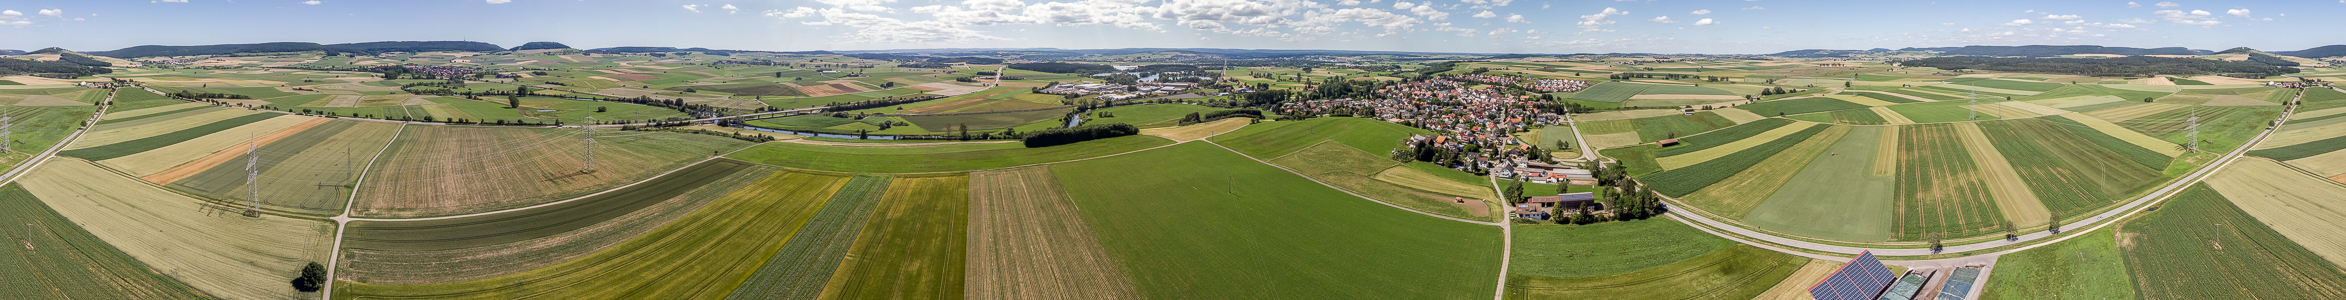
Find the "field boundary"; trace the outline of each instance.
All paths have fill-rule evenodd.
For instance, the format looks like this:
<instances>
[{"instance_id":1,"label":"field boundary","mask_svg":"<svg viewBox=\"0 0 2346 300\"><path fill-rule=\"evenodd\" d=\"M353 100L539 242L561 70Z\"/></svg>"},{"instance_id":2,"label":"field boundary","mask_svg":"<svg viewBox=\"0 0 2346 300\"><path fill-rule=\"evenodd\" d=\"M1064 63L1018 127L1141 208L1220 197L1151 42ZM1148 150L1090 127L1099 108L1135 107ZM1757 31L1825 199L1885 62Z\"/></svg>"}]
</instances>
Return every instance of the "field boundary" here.
<instances>
[{"instance_id":1,"label":"field boundary","mask_svg":"<svg viewBox=\"0 0 2346 300\"><path fill-rule=\"evenodd\" d=\"M1397 209L1436 218L1487 226L1504 226L1497 222L1487 222L1470 220L1434 214L1408 208L1367 197L1308 176L1283 166L1279 166L1208 140L1199 140L1258 162L1267 165L1274 167L1338 191L1366 200L1374 202Z\"/></svg>"},{"instance_id":2,"label":"field boundary","mask_svg":"<svg viewBox=\"0 0 2346 300\"><path fill-rule=\"evenodd\" d=\"M371 167L376 164L393 144L397 144L397 137L403 134L408 124L402 123L395 131L393 136L387 139L385 144L362 168L352 186L350 195L346 201L344 212L330 219L336 223L336 230L333 238L334 242L326 269L326 283L320 290L324 300L330 300L333 291L335 271L339 269L338 259L341 255L343 240L351 220L348 216L354 208L355 201L359 194L358 189L363 188L366 174L371 173Z\"/></svg>"}]
</instances>

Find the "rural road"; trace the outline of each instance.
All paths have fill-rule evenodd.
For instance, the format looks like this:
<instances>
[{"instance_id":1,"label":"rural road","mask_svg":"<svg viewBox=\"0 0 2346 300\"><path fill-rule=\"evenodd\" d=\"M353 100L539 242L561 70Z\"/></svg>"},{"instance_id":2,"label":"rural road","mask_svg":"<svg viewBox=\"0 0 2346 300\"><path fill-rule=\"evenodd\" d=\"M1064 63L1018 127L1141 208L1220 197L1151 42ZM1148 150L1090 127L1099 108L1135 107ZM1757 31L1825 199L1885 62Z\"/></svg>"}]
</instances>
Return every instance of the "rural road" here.
<instances>
[{"instance_id":1,"label":"rural road","mask_svg":"<svg viewBox=\"0 0 2346 300\"><path fill-rule=\"evenodd\" d=\"M83 126L43 152L30 157L22 163L3 174L0 174L0 185L12 182L36 166L45 162L47 158L53 157L57 153L94 127L96 123L108 110L110 106L105 104L110 103L118 91L111 91L107 98L98 104L98 108L86 122L87 125Z\"/></svg>"},{"instance_id":2,"label":"rural road","mask_svg":"<svg viewBox=\"0 0 2346 300\"><path fill-rule=\"evenodd\" d=\"M1904 261L1900 263L1921 263L1989 257L2040 247L2083 235L2081 234L2057 235L2046 230L2021 235L2014 239L1993 241L1944 247L1941 252L1923 248L1870 248L1824 244L1779 236L1712 219L1699 213L1689 213L1678 204L1679 200L1665 196L1664 204L1672 218L1699 227L1718 228L1733 234L1724 234L1705 228L1706 232L1755 246L1792 254L1813 257L1828 257L1804 252L1788 251L1764 244L1750 242L1745 239L1756 239L1763 242L1808 250L1853 255L1869 250L1878 256L1919 256L1943 253L1956 253L1985 250L2019 244L2026 244L2040 240L2047 241L1991 253L1946 259L1915 261ZM2176 194L2235 162L2249 150L2279 130L2281 126L2275 125L2262 132L2238 148L2220 157L2209 165L2151 193L2119 207L2084 220L2063 225L2065 233L2091 232L2116 223L2107 221L2119 219L2141 212L2143 207ZM2285 122L2293 111L2293 107L2283 111L2277 122Z\"/></svg>"}]
</instances>

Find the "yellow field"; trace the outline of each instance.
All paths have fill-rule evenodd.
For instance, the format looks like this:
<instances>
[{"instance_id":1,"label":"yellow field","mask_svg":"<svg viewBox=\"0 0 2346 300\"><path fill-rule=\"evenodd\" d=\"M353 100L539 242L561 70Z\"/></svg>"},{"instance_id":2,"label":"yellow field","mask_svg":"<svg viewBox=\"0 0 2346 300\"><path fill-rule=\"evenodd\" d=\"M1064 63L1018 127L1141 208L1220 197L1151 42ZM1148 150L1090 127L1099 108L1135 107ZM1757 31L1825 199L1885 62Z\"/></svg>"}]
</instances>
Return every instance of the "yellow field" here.
<instances>
[{"instance_id":1,"label":"yellow field","mask_svg":"<svg viewBox=\"0 0 2346 300\"><path fill-rule=\"evenodd\" d=\"M1702 150L1678 155L1656 158L1664 170L1681 168L1724 156L1776 140L1807 129L1816 125L1815 123L1796 122L1748 138Z\"/></svg>"},{"instance_id":2,"label":"yellow field","mask_svg":"<svg viewBox=\"0 0 2346 300\"><path fill-rule=\"evenodd\" d=\"M2149 150L2172 157L2182 155L2182 150L2175 149L2172 143L2131 130L2100 118L2092 117L2088 114L2071 113L2058 115L2088 126L2096 130Z\"/></svg>"},{"instance_id":3,"label":"yellow field","mask_svg":"<svg viewBox=\"0 0 2346 300\"><path fill-rule=\"evenodd\" d=\"M1829 276L1840 268L1845 263L1823 260L1811 260L1811 261L1769 290L1754 298L1756 300L1807 300L1814 299L1809 293L1807 289Z\"/></svg>"},{"instance_id":4,"label":"yellow field","mask_svg":"<svg viewBox=\"0 0 2346 300\"><path fill-rule=\"evenodd\" d=\"M1692 203L1697 203L1709 212L1735 219L1741 219L1752 210L1767 200L1773 192L1781 188L1797 174L1850 132L1853 127L1843 126L1833 126L1793 146L1771 156L1745 170L1681 198Z\"/></svg>"},{"instance_id":5,"label":"yellow field","mask_svg":"<svg viewBox=\"0 0 2346 300\"><path fill-rule=\"evenodd\" d=\"M2284 130L2276 133L2267 141L2258 145L2257 149L2265 149L2282 147L2323 140L2346 135L2346 123L2338 123L2306 128L2290 128L2284 125Z\"/></svg>"},{"instance_id":6,"label":"yellow field","mask_svg":"<svg viewBox=\"0 0 2346 300\"><path fill-rule=\"evenodd\" d=\"M1584 135L1583 137L1589 145L1585 148L1598 149L1614 148L1641 144L1641 140L1637 132L1625 132L1621 133L1590 135Z\"/></svg>"},{"instance_id":7,"label":"yellow field","mask_svg":"<svg viewBox=\"0 0 2346 300\"><path fill-rule=\"evenodd\" d=\"M1251 118L1230 118L1202 124L1195 124L1187 126L1151 128L1141 129L1142 134L1161 137L1179 142L1195 140L1235 130L1249 124Z\"/></svg>"},{"instance_id":8,"label":"yellow field","mask_svg":"<svg viewBox=\"0 0 2346 300\"><path fill-rule=\"evenodd\" d=\"M208 103L187 103L175 104L157 107L123 111L110 112L102 118L108 120L135 117L180 110L195 107L210 106Z\"/></svg>"},{"instance_id":9,"label":"yellow field","mask_svg":"<svg viewBox=\"0 0 2346 300\"><path fill-rule=\"evenodd\" d=\"M1662 116L1675 115L1681 114L1680 110L1672 109L1650 109L1648 110L1634 110L1612 111L1589 114L1580 114L1573 117L1575 121L1582 122L1612 120L1631 119Z\"/></svg>"},{"instance_id":10,"label":"yellow field","mask_svg":"<svg viewBox=\"0 0 2346 300\"><path fill-rule=\"evenodd\" d=\"M2043 92L2005 89L1982 87L1957 84L1941 84L1936 87L1950 88L1960 90L1985 92L2003 94L2028 96L2040 94Z\"/></svg>"},{"instance_id":11,"label":"yellow field","mask_svg":"<svg viewBox=\"0 0 2346 300\"><path fill-rule=\"evenodd\" d=\"M257 112L239 109L218 109L199 114L182 116L167 121L146 123L129 126L107 126L116 124L107 124L91 128L91 132L76 141L65 150L71 150L95 147L171 133L186 128L258 113Z\"/></svg>"},{"instance_id":12,"label":"yellow field","mask_svg":"<svg viewBox=\"0 0 2346 300\"><path fill-rule=\"evenodd\" d=\"M1074 205L1063 193L1047 167L1034 166L972 173L971 177L965 297L972 299L1138 299L1138 295Z\"/></svg>"},{"instance_id":13,"label":"yellow field","mask_svg":"<svg viewBox=\"0 0 2346 300\"><path fill-rule=\"evenodd\" d=\"M1826 97L1858 104L1875 107L1887 106L1897 104L1895 103L1869 97L1845 95L1832 95Z\"/></svg>"},{"instance_id":14,"label":"yellow field","mask_svg":"<svg viewBox=\"0 0 2346 300\"><path fill-rule=\"evenodd\" d=\"M1871 169L1872 175L1877 176L1894 176L1899 159L1898 155L1900 147L1900 132L1902 127L1892 126L1882 128L1882 137L1878 143L1875 155L1875 160Z\"/></svg>"},{"instance_id":15,"label":"yellow field","mask_svg":"<svg viewBox=\"0 0 2346 300\"><path fill-rule=\"evenodd\" d=\"M2346 114L2346 107L2341 107L2305 112L2293 113L2288 120L2298 120L2322 117L2341 114Z\"/></svg>"},{"instance_id":16,"label":"yellow field","mask_svg":"<svg viewBox=\"0 0 2346 300\"><path fill-rule=\"evenodd\" d=\"M273 133L308 122L324 120L320 118L292 115L284 115L221 131L183 142L139 153L98 162L129 174L143 176L163 171L214 153L233 145L243 144L256 137Z\"/></svg>"},{"instance_id":17,"label":"yellow field","mask_svg":"<svg viewBox=\"0 0 2346 300\"><path fill-rule=\"evenodd\" d=\"M2346 265L2346 200L2346 186L2325 179L2308 176L2266 159L2245 158L2207 180L2207 185L2233 201L2241 209L2278 232L2334 264Z\"/></svg>"},{"instance_id":18,"label":"yellow field","mask_svg":"<svg viewBox=\"0 0 2346 300\"><path fill-rule=\"evenodd\" d=\"M266 215L257 218L241 216L242 208L222 208L103 170L82 160L61 158L44 165L20 181L26 189L89 232L156 270L213 296L231 299L318 299L317 293L297 293L287 283L306 263L327 261L334 224Z\"/></svg>"},{"instance_id":19,"label":"yellow field","mask_svg":"<svg viewBox=\"0 0 2346 300\"><path fill-rule=\"evenodd\" d=\"M2027 101L2029 102L2055 108L2066 108L2120 102L2126 101L2125 99L2115 96L2083 96L2044 100Z\"/></svg>"},{"instance_id":20,"label":"yellow field","mask_svg":"<svg viewBox=\"0 0 2346 300\"><path fill-rule=\"evenodd\" d=\"M1710 111L1720 116L1739 124L1747 123L1767 118L1750 111L1738 108L1723 108Z\"/></svg>"},{"instance_id":21,"label":"yellow field","mask_svg":"<svg viewBox=\"0 0 2346 300\"><path fill-rule=\"evenodd\" d=\"M2034 103L2013 101L2014 102L2007 102L1997 103L1997 105L2006 106L2031 112L2037 115L2055 115L2069 113L2069 111Z\"/></svg>"},{"instance_id":22,"label":"yellow field","mask_svg":"<svg viewBox=\"0 0 2346 300\"><path fill-rule=\"evenodd\" d=\"M1869 109L1883 118L1889 124L1895 125L1900 124L1914 124L1915 122L1908 118L1884 106L1876 106Z\"/></svg>"},{"instance_id":23,"label":"yellow field","mask_svg":"<svg viewBox=\"0 0 2346 300\"><path fill-rule=\"evenodd\" d=\"M1462 183L1442 178L1438 176L1411 168L1405 165L1392 167L1371 176L1376 180L1425 191L1455 196L1477 199L1497 199L1492 190L1487 186Z\"/></svg>"},{"instance_id":24,"label":"yellow field","mask_svg":"<svg viewBox=\"0 0 2346 300\"><path fill-rule=\"evenodd\" d=\"M2147 103L2088 112L2084 114L2112 122L2119 122L2172 110L2189 106L2187 105L2162 103Z\"/></svg>"},{"instance_id":25,"label":"yellow field","mask_svg":"<svg viewBox=\"0 0 2346 300\"><path fill-rule=\"evenodd\" d=\"M1996 104L1983 104L1981 105L1969 105L1963 106L1971 108L1979 112L1996 116L2005 119L2014 119L2035 117L2045 115L2031 111L2015 107Z\"/></svg>"},{"instance_id":26,"label":"yellow field","mask_svg":"<svg viewBox=\"0 0 2346 300\"><path fill-rule=\"evenodd\" d=\"M1965 143L1965 147L1980 170L1983 179L2002 214L2017 227L2029 227L2049 224L2052 216L2008 162L1995 148L1983 131L1974 123L1958 123L1955 128Z\"/></svg>"},{"instance_id":27,"label":"yellow field","mask_svg":"<svg viewBox=\"0 0 2346 300\"><path fill-rule=\"evenodd\" d=\"M2342 174L2346 174L2346 151L2335 151L2333 152L2287 161L2288 164L2313 172L2326 177L2338 177Z\"/></svg>"}]
</instances>

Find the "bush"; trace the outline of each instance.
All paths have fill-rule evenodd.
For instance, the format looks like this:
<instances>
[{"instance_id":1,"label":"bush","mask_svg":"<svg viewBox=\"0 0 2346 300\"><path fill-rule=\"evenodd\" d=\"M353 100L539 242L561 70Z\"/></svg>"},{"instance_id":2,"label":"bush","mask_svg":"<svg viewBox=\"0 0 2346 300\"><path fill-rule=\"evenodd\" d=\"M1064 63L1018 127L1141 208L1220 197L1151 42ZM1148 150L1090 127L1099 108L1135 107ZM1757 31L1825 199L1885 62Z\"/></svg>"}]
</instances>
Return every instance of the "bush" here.
<instances>
[{"instance_id":1,"label":"bush","mask_svg":"<svg viewBox=\"0 0 2346 300\"><path fill-rule=\"evenodd\" d=\"M1086 125L1070 128L1052 129L1031 133L1022 141L1027 148L1036 148L1068 144L1086 141L1139 134L1140 130L1135 126L1121 123Z\"/></svg>"},{"instance_id":2,"label":"bush","mask_svg":"<svg viewBox=\"0 0 2346 300\"><path fill-rule=\"evenodd\" d=\"M312 262L302 269L300 276L294 279L291 283L297 290L304 292L315 292L320 290L326 279L326 270L320 263Z\"/></svg>"}]
</instances>

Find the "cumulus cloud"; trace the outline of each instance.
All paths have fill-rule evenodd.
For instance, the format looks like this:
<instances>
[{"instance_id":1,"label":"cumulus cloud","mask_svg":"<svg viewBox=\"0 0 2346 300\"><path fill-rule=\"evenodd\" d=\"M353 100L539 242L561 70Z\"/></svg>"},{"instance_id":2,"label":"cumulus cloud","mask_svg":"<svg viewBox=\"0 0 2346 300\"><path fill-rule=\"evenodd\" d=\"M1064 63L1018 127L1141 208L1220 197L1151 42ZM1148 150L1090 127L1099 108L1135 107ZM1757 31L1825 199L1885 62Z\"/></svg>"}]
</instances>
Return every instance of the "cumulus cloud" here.
<instances>
[{"instance_id":1,"label":"cumulus cloud","mask_svg":"<svg viewBox=\"0 0 2346 300\"><path fill-rule=\"evenodd\" d=\"M2128 19L2122 19L2118 22L2128 23L2141 24L2155 23L2155 21L2148 20L2140 18L2130 18ZM2346 0L2342 0L2342 1L2346 1Z\"/></svg>"},{"instance_id":2,"label":"cumulus cloud","mask_svg":"<svg viewBox=\"0 0 2346 300\"><path fill-rule=\"evenodd\" d=\"M1608 6L1598 13L1590 15L1581 15L1580 17L1583 21L1574 23L1584 30L1582 32L1602 32L1611 31L1600 27L1603 25L1614 24L1615 22L1607 19L1612 16L1625 15L1628 13Z\"/></svg>"},{"instance_id":3,"label":"cumulus cloud","mask_svg":"<svg viewBox=\"0 0 2346 300\"><path fill-rule=\"evenodd\" d=\"M21 17L24 15L22 12L11 10L0 10L0 18L14 18Z\"/></svg>"},{"instance_id":4,"label":"cumulus cloud","mask_svg":"<svg viewBox=\"0 0 2346 300\"><path fill-rule=\"evenodd\" d=\"M2226 14L2240 17L2254 19L2251 15L2250 9L2231 9L2226 11Z\"/></svg>"},{"instance_id":5,"label":"cumulus cloud","mask_svg":"<svg viewBox=\"0 0 2346 300\"><path fill-rule=\"evenodd\" d=\"M849 10L864 11L893 12L893 8L885 6L885 4L897 2L896 0L816 0L816 2L832 6L836 8L843 8Z\"/></svg>"},{"instance_id":6,"label":"cumulus cloud","mask_svg":"<svg viewBox=\"0 0 2346 300\"><path fill-rule=\"evenodd\" d=\"M1673 20L1666 16L1660 16L1648 20L1650 21L1662 23L1677 23L1677 21Z\"/></svg>"},{"instance_id":7,"label":"cumulus cloud","mask_svg":"<svg viewBox=\"0 0 2346 300\"><path fill-rule=\"evenodd\" d=\"M1431 2L1427 1L1408 10L1413 14L1419 16L1424 17L1428 20L1443 20L1447 18L1449 13L1440 11L1434 8Z\"/></svg>"},{"instance_id":8,"label":"cumulus cloud","mask_svg":"<svg viewBox=\"0 0 2346 300\"><path fill-rule=\"evenodd\" d=\"M1471 8L1480 9L1486 9L1498 7L1503 7L1509 5L1514 0L1462 0L1463 3L1468 4Z\"/></svg>"},{"instance_id":9,"label":"cumulus cloud","mask_svg":"<svg viewBox=\"0 0 2346 300\"><path fill-rule=\"evenodd\" d=\"M2130 8L2137 8L2141 7L2138 3L2134 2L2127 2L2127 6Z\"/></svg>"},{"instance_id":10,"label":"cumulus cloud","mask_svg":"<svg viewBox=\"0 0 2346 300\"><path fill-rule=\"evenodd\" d=\"M309 1L305 1L300 3L307 5L317 5L322 4L322 1L315 0L311 0Z\"/></svg>"},{"instance_id":11,"label":"cumulus cloud","mask_svg":"<svg viewBox=\"0 0 2346 300\"><path fill-rule=\"evenodd\" d=\"M486 0L486 4L502 4L511 2L513 0ZM184 2L187 0L163 0L169 2Z\"/></svg>"},{"instance_id":12,"label":"cumulus cloud","mask_svg":"<svg viewBox=\"0 0 2346 300\"><path fill-rule=\"evenodd\" d=\"M34 23L26 20L16 20L14 21L0 21L0 25L5 25L17 27L23 27L28 26Z\"/></svg>"},{"instance_id":13,"label":"cumulus cloud","mask_svg":"<svg viewBox=\"0 0 2346 300\"><path fill-rule=\"evenodd\" d=\"M686 5L682 5L683 8L689 11L695 12L696 13L700 12L698 8L702 5L696 4L688 4Z\"/></svg>"},{"instance_id":14,"label":"cumulus cloud","mask_svg":"<svg viewBox=\"0 0 2346 300\"><path fill-rule=\"evenodd\" d=\"M720 7L720 8L728 11L728 14L738 13L739 8L730 4L726 4Z\"/></svg>"},{"instance_id":15,"label":"cumulus cloud","mask_svg":"<svg viewBox=\"0 0 2346 300\"><path fill-rule=\"evenodd\" d=\"M2011 22L2005 23L1999 26L2024 26L2029 25L2035 23L2031 20L2027 19L2018 19Z\"/></svg>"},{"instance_id":16,"label":"cumulus cloud","mask_svg":"<svg viewBox=\"0 0 2346 300\"><path fill-rule=\"evenodd\" d=\"M1498 17L1496 13L1486 10L1479 13L1472 15L1472 17L1479 18L1493 18Z\"/></svg>"},{"instance_id":17,"label":"cumulus cloud","mask_svg":"<svg viewBox=\"0 0 2346 300\"><path fill-rule=\"evenodd\" d=\"M2127 24L2109 24L2101 27L2111 29L2131 29L2136 28L2136 26Z\"/></svg>"},{"instance_id":18,"label":"cumulus cloud","mask_svg":"<svg viewBox=\"0 0 2346 300\"><path fill-rule=\"evenodd\" d=\"M787 19L799 18L813 16L819 13L817 10L809 7L798 7L789 11L775 10L770 10L765 13L766 16Z\"/></svg>"},{"instance_id":19,"label":"cumulus cloud","mask_svg":"<svg viewBox=\"0 0 2346 300\"><path fill-rule=\"evenodd\" d=\"M2083 18L2079 15L2061 15L2055 14L2053 15L2049 15L2042 17L2042 19L2053 20L2077 20Z\"/></svg>"},{"instance_id":20,"label":"cumulus cloud","mask_svg":"<svg viewBox=\"0 0 2346 300\"><path fill-rule=\"evenodd\" d=\"M41 15L64 19L62 16L62 10L56 9L43 9L36 12Z\"/></svg>"},{"instance_id":21,"label":"cumulus cloud","mask_svg":"<svg viewBox=\"0 0 2346 300\"><path fill-rule=\"evenodd\" d=\"M1511 14L1505 19L1510 23L1529 23L1522 15L1518 14ZM2346 0L2342 0L2342 1L2346 1Z\"/></svg>"},{"instance_id":22,"label":"cumulus cloud","mask_svg":"<svg viewBox=\"0 0 2346 300\"><path fill-rule=\"evenodd\" d=\"M1691 14L1696 15L1706 15L1712 12L1712 11L1705 9L1701 10L1699 10L1691 12Z\"/></svg>"},{"instance_id":23,"label":"cumulus cloud","mask_svg":"<svg viewBox=\"0 0 2346 300\"><path fill-rule=\"evenodd\" d=\"M1704 18L1692 24L1696 26L1701 26L1716 25L1721 23L1709 18Z\"/></svg>"},{"instance_id":24,"label":"cumulus cloud","mask_svg":"<svg viewBox=\"0 0 2346 300\"><path fill-rule=\"evenodd\" d=\"M1338 2L1339 5L1356 6L1362 4L1363 2L1356 0L1345 0Z\"/></svg>"},{"instance_id":25,"label":"cumulus cloud","mask_svg":"<svg viewBox=\"0 0 2346 300\"><path fill-rule=\"evenodd\" d=\"M1334 34L1334 26L1345 23L1356 23L1375 28L1383 29L1384 33L1377 35L1382 36L1401 32L1423 23L1424 21L1411 17L1373 8L1351 8L1331 11L1325 13L1317 11L1306 13L1302 21L1296 23L1295 29L1300 33L1312 35Z\"/></svg>"},{"instance_id":26,"label":"cumulus cloud","mask_svg":"<svg viewBox=\"0 0 2346 300\"><path fill-rule=\"evenodd\" d=\"M1163 30L1158 24L1145 22L1145 17L1152 12L1152 8L1137 6L1143 1L1119 0L1087 0L1075 2L1060 2L1044 3L1027 6L1023 9L1025 16L1037 22L1049 22L1061 24L1086 25L1101 24L1125 28L1158 31ZM1007 12L1021 2L1014 0L969 0L964 2L974 10Z\"/></svg>"},{"instance_id":27,"label":"cumulus cloud","mask_svg":"<svg viewBox=\"0 0 2346 300\"><path fill-rule=\"evenodd\" d=\"M2153 5L2162 8L2172 8L2181 6L2182 5L2172 2L2160 2Z\"/></svg>"},{"instance_id":28,"label":"cumulus cloud","mask_svg":"<svg viewBox=\"0 0 2346 300\"><path fill-rule=\"evenodd\" d=\"M1753 7L1742 8L1742 10L1765 10L1766 8L1759 6L1751 6Z\"/></svg>"},{"instance_id":29,"label":"cumulus cloud","mask_svg":"<svg viewBox=\"0 0 2346 300\"><path fill-rule=\"evenodd\" d=\"M2162 10L2153 12L2162 19L2173 23L2198 26L2209 26L2220 25L2222 22L2212 19L2212 13L2202 10L2194 10L2189 12L2185 12L2180 10Z\"/></svg>"},{"instance_id":30,"label":"cumulus cloud","mask_svg":"<svg viewBox=\"0 0 2346 300\"><path fill-rule=\"evenodd\" d=\"M1004 40L1002 38L989 35L953 24L934 20L910 22L871 14L848 12L848 4L839 7L819 9L799 7L789 11L768 11L766 15L788 19L815 16L820 16L822 21L801 22L807 25L852 27L856 30L843 36L841 40L865 43L896 44L924 44L986 40Z\"/></svg>"}]
</instances>

